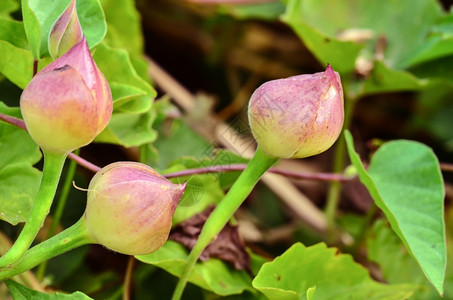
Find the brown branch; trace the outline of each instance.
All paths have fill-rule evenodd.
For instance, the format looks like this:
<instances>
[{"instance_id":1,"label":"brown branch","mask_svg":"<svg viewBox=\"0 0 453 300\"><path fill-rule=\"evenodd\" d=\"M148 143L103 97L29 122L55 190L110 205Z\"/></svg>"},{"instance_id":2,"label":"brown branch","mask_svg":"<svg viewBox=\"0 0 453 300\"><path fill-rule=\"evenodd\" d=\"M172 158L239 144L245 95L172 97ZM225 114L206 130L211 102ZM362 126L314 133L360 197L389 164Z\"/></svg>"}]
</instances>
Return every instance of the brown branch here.
<instances>
[{"instance_id":1,"label":"brown branch","mask_svg":"<svg viewBox=\"0 0 453 300\"><path fill-rule=\"evenodd\" d=\"M453 172L453 164L447 163L440 163L440 167L442 171L449 172Z\"/></svg>"}]
</instances>

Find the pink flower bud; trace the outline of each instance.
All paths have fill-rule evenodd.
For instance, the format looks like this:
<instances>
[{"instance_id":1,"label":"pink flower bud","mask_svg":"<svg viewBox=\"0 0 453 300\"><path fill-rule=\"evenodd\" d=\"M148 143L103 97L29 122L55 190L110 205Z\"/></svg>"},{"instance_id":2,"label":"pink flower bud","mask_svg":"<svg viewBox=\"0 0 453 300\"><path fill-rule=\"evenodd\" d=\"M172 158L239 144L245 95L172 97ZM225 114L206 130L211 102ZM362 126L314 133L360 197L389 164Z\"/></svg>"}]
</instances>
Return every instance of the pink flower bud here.
<instances>
[{"instance_id":1,"label":"pink flower bud","mask_svg":"<svg viewBox=\"0 0 453 300\"><path fill-rule=\"evenodd\" d=\"M76 1L72 0L68 6L55 23L52 28L49 36L48 43L49 52L53 59L56 59L65 53L75 45L83 40L83 35L81 26L79 22L76 10Z\"/></svg>"},{"instance_id":2,"label":"pink flower bud","mask_svg":"<svg viewBox=\"0 0 453 300\"><path fill-rule=\"evenodd\" d=\"M112 98L109 86L104 76L98 68L92 58L85 38L59 58L40 71L30 82L21 95L20 107L27 128L32 138L42 149L55 152L66 153L88 144L105 128L109 121L112 113Z\"/></svg>"},{"instance_id":3,"label":"pink flower bud","mask_svg":"<svg viewBox=\"0 0 453 300\"><path fill-rule=\"evenodd\" d=\"M267 153L272 156L284 158L301 158L316 155L328 149L337 139L342 129L344 116L343 101L343 92L339 75L329 65L325 72L295 76L287 78L270 81L263 84L252 95L249 104L248 113L251 130L259 146Z\"/></svg>"},{"instance_id":4,"label":"pink flower bud","mask_svg":"<svg viewBox=\"0 0 453 300\"><path fill-rule=\"evenodd\" d=\"M133 162L117 162L104 167L94 176L89 185L87 205L84 217L89 231L97 242L114 251L130 255L138 255L150 253L160 248L167 240L171 227L173 214L185 190L185 184L175 184L169 181L147 165Z\"/></svg>"}]
</instances>

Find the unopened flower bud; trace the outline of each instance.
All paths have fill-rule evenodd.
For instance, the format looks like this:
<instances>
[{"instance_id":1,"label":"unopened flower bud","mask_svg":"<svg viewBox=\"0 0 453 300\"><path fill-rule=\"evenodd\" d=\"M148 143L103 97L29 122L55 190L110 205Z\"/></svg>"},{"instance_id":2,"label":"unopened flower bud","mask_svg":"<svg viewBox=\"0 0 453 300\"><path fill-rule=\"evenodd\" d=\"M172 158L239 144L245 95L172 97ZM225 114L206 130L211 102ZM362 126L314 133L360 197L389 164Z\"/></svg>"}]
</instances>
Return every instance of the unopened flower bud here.
<instances>
[{"instance_id":1,"label":"unopened flower bud","mask_svg":"<svg viewBox=\"0 0 453 300\"><path fill-rule=\"evenodd\" d=\"M140 163L130 162L118 162L109 165L98 171L91 181L88 190L88 196L87 205L84 217L89 231L98 243L116 252L131 255L140 255L150 253L160 248L167 240L171 227L173 214L185 190L185 184L174 184L159 174L149 166Z\"/></svg>"},{"instance_id":2,"label":"unopened flower bud","mask_svg":"<svg viewBox=\"0 0 453 300\"><path fill-rule=\"evenodd\" d=\"M259 146L269 155L282 158L301 158L316 155L328 149L337 139L341 131L344 119L343 98L343 92L339 75L329 65L325 72L295 76L287 78L270 81L263 84L252 95L249 103L248 114L251 130Z\"/></svg>"},{"instance_id":3,"label":"unopened flower bud","mask_svg":"<svg viewBox=\"0 0 453 300\"><path fill-rule=\"evenodd\" d=\"M88 144L105 128L109 121L112 113L112 98L109 86L104 76L98 68L91 56L86 40L82 40L62 56L50 64L34 76L21 95L20 105L22 114L28 130L34 141L44 150L61 153L66 153Z\"/></svg>"},{"instance_id":4,"label":"unopened flower bud","mask_svg":"<svg viewBox=\"0 0 453 300\"><path fill-rule=\"evenodd\" d=\"M52 58L56 59L61 56L78 43L83 39L83 35L81 26L79 22L76 10L76 0L72 0L67 7L54 24L52 28L49 36L48 43L49 52Z\"/></svg>"}]
</instances>

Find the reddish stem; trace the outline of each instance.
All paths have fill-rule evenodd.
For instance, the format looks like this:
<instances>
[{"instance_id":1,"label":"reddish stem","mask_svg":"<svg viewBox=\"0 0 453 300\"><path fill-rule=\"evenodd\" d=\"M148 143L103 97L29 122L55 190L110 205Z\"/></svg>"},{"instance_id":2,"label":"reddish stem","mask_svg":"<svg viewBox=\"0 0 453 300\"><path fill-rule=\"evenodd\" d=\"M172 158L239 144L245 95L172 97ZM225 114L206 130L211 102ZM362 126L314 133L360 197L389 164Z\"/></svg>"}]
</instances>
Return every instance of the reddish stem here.
<instances>
[{"instance_id":1,"label":"reddish stem","mask_svg":"<svg viewBox=\"0 0 453 300\"><path fill-rule=\"evenodd\" d=\"M38 70L38 60L35 59L33 62L33 77L37 74Z\"/></svg>"},{"instance_id":2,"label":"reddish stem","mask_svg":"<svg viewBox=\"0 0 453 300\"><path fill-rule=\"evenodd\" d=\"M271 168L267 171L269 172L282 175L286 177L290 177L300 179L318 180L325 181L335 181L344 182L352 179L352 177L345 176L341 174L327 173L308 173L296 172L275 168ZM247 164L232 164L230 165L225 165L211 166L200 168L189 169L176 172L170 173L163 175L167 178L172 178L177 177L188 176L197 174L214 173L226 172L237 171L242 171L246 168Z\"/></svg>"}]
</instances>

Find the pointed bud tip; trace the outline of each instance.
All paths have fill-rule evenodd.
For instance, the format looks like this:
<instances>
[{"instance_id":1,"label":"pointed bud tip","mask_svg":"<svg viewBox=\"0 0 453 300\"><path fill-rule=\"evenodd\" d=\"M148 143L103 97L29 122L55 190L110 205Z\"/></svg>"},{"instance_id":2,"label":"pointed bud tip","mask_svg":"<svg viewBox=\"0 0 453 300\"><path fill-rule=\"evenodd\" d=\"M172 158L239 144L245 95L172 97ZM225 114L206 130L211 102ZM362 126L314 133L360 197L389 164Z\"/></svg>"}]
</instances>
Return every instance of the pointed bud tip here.
<instances>
[{"instance_id":1,"label":"pointed bud tip","mask_svg":"<svg viewBox=\"0 0 453 300\"><path fill-rule=\"evenodd\" d=\"M328 77L336 78L336 76L335 72L331 66L332 65L328 64L326 69L324 73L325 76L330 76Z\"/></svg>"}]
</instances>

